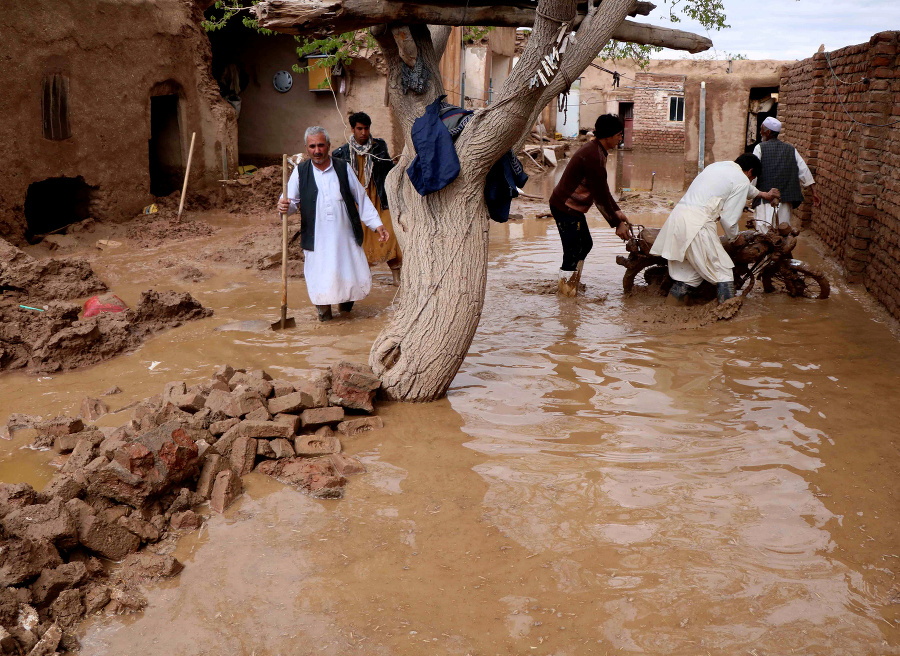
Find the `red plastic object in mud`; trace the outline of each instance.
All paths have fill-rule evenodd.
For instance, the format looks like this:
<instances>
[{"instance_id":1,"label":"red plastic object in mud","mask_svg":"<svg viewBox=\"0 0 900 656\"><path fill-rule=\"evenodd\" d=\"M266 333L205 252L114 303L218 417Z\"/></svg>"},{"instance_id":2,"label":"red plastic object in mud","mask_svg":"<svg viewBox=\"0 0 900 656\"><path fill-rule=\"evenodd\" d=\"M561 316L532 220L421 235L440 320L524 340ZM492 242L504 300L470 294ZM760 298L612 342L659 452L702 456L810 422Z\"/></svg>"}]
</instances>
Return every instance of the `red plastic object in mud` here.
<instances>
[{"instance_id":1,"label":"red plastic object in mud","mask_svg":"<svg viewBox=\"0 0 900 656\"><path fill-rule=\"evenodd\" d=\"M122 312L128 309L127 305L117 295L110 293L91 297L85 302L84 307L83 318L93 317L105 312L116 313Z\"/></svg>"}]
</instances>

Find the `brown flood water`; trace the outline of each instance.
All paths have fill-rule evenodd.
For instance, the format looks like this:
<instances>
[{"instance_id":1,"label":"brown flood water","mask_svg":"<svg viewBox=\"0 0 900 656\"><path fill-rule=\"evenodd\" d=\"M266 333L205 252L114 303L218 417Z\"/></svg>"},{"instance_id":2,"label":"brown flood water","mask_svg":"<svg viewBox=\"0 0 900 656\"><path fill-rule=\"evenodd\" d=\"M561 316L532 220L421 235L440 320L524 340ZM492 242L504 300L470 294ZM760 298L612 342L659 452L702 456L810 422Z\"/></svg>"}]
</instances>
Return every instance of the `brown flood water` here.
<instances>
[{"instance_id":1,"label":"brown flood water","mask_svg":"<svg viewBox=\"0 0 900 656\"><path fill-rule=\"evenodd\" d=\"M554 278L562 254L553 221L531 219L493 226L487 298L480 329L446 400L426 405L383 404L386 429L348 441L346 451L362 456L370 472L352 479L343 501L314 501L256 473L246 478L248 492L228 512L181 541L175 555L187 565L179 578L148 590L150 605L142 615L95 619L83 626L84 653L100 655L481 654L883 654L900 652L900 594L894 575L900 566L897 432L891 419L900 395L900 347L882 313L857 291L835 281L832 297L823 303L752 293L736 319L691 331L642 323L644 308L661 300L621 296L622 269L613 262L623 245L592 213L594 244L584 275L588 293L575 301L537 292ZM212 331L227 321L277 317L278 285L249 271L222 266L204 283L172 282L152 264L160 251L101 255L96 269L130 303L149 285L189 290L217 315L161 335L136 352L90 369L35 379L21 374L0 378L0 414L75 412L80 399L118 384L125 393L107 399L116 407L158 392L170 380L200 381L225 361L287 375L344 358L365 360L372 339L387 318L393 293L386 268L377 270L374 291L350 320L316 323L301 282L291 288L299 323L295 331L261 334ZM0 479L41 484L50 477L49 454L21 449L25 436L1 447ZM241 231L240 218L203 215L226 228L214 237L166 249L168 255L189 255ZM806 246L797 256L821 264L815 249Z\"/></svg>"}]
</instances>

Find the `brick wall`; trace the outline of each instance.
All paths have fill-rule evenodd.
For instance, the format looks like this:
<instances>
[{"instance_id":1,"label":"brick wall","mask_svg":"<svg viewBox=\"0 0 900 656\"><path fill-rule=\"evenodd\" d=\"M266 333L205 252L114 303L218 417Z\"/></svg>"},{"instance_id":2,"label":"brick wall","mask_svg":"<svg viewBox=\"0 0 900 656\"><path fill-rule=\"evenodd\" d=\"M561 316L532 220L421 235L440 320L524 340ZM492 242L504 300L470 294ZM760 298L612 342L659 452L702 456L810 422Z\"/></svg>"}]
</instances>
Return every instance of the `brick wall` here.
<instances>
[{"instance_id":1,"label":"brick wall","mask_svg":"<svg viewBox=\"0 0 900 656\"><path fill-rule=\"evenodd\" d=\"M637 73L634 94L633 146L636 150L675 153L684 153L684 121L669 121L669 98L673 96L684 97L684 76L644 73Z\"/></svg>"},{"instance_id":2,"label":"brick wall","mask_svg":"<svg viewBox=\"0 0 900 656\"><path fill-rule=\"evenodd\" d=\"M873 36L868 43L848 47L829 53L820 53L783 69L779 101L779 117L784 124L782 138L795 146L810 166L822 204L816 209L810 199L795 211L803 224L815 230L843 264L849 282L862 282L895 317L900 318L900 154L900 32L883 32Z\"/></svg>"}]
</instances>

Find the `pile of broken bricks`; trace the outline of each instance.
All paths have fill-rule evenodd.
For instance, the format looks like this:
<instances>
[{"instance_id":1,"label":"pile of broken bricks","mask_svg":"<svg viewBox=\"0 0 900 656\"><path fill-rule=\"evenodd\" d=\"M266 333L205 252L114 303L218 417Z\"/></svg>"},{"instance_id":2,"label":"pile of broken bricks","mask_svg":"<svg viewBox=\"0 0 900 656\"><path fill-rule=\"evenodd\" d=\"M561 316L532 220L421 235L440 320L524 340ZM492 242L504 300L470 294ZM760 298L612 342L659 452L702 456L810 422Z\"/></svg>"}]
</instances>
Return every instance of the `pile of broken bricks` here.
<instances>
[{"instance_id":1,"label":"pile of broken bricks","mask_svg":"<svg viewBox=\"0 0 900 656\"><path fill-rule=\"evenodd\" d=\"M384 426L374 412L373 401L380 383L367 366L343 362L303 382L274 380L263 370L248 371L221 366L210 381L189 387L182 382L168 383L163 393L133 406L131 421L117 428L86 426L83 420L61 417L30 423L37 431L34 446L58 450L60 470L41 493L24 484L0 484L0 654L46 655L79 649L71 629L84 615L98 612L117 613L141 609L146 603L138 587L143 583L179 573L183 566L167 552L179 531L199 529L204 519L195 509L208 500L211 511L222 513L242 492L241 476L255 469L319 498L341 498L347 475L366 471L358 459L341 453L341 440ZM106 411L106 405L87 398L81 409L95 415ZM110 570L100 558L122 563ZM20 416L16 428L29 423Z\"/></svg>"}]
</instances>

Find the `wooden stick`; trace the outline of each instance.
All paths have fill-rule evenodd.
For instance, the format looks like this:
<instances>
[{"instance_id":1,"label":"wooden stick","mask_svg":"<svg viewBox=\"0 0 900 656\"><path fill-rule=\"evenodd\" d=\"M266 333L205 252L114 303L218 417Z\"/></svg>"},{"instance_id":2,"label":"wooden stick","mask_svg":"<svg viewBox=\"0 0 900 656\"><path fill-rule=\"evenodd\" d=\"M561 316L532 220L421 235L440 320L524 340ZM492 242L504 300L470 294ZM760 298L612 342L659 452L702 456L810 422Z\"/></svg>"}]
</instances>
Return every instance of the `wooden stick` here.
<instances>
[{"instance_id":1,"label":"wooden stick","mask_svg":"<svg viewBox=\"0 0 900 656\"><path fill-rule=\"evenodd\" d=\"M176 222L180 222L181 217L185 201L186 192L191 164L196 132L192 132L192 136L189 151L189 155L185 173L183 185Z\"/></svg>"},{"instance_id":2,"label":"wooden stick","mask_svg":"<svg viewBox=\"0 0 900 656\"><path fill-rule=\"evenodd\" d=\"M223 178L227 181L229 177L228 171L227 156L227 147L224 143L222 146L222 158Z\"/></svg>"},{"instance_id":3,"label":"wooden stick","mask_svg":"<svg viewBox=\"0 0 900 656\"><path fill-rule=\"evenodd\" d=\"M282 212L281 216L282 222L282 244L283 248L282 259L282 294L281 317L281 329L284 329L287 317L287 271L288 237L287 214ZM282 160L283 173L282 177L283 181L283 198L288 198L287 189L288 178L287 155L283 153L283 162Z\"/></svg>"}]
</instances>

